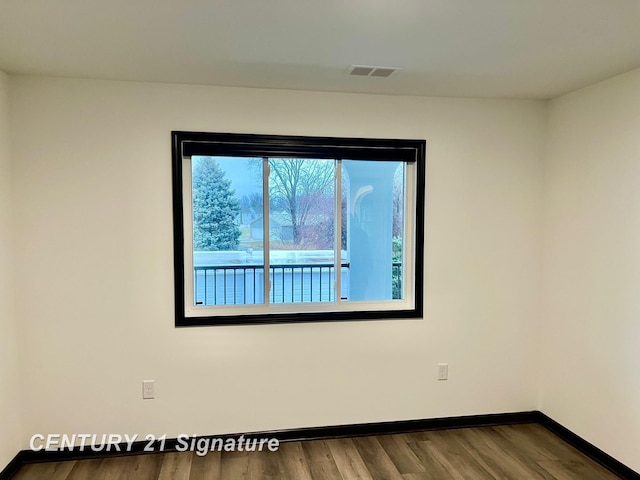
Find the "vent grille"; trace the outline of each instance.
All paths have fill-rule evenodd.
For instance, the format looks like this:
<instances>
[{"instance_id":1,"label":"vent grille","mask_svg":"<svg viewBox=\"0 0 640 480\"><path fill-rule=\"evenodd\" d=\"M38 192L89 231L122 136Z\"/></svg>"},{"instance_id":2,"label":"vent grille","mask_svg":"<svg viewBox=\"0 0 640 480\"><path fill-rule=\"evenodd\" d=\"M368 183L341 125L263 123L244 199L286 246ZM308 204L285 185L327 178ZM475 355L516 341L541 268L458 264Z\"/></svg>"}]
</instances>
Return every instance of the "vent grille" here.
<instances>
[{"instance_id":1,"label":"vent grille","mask_svg":"<svg viewBox=\"0 0 640 480\"><path fill-rule=\"evenodd\" d=\"M397 71L401 70L401 68L395 67L367 66L368 65L351 65L349 68L349 75L358 76L364 76L384 78L388 77Z\"/></svg>"},{"instance_id":2,"label":"vent grille","mask_svg":"<svg viewBox=\"0 0 640 480\"><path fill-rule=\"evenodd\" d=\"M374 71L374 67L358 66L352 66L350 71L350 75L361 76L368 76Z\"/></svg>"}]
</instances>

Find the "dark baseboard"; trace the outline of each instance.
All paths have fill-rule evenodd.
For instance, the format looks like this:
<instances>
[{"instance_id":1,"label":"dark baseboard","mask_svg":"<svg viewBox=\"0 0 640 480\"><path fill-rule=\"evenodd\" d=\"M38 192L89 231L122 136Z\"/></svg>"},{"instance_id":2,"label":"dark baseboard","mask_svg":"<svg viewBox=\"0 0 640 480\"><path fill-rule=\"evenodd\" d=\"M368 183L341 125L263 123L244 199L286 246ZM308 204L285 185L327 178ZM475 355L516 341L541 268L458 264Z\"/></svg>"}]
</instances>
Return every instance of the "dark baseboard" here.
<instances>
[{"instance_id":1,"label":"dark baseboard","mask_svg":"<svg viewBox=\"0 0 640 480\"><path fill-rule=\"evenodd\" d=\"M246 438L275 438L282 442L313 440L357 436L367 436L400 433L423 430L450 429L458 428L514 424L533 423L537 422L537 411L523 412L426 419L315 427L218 435L206 435L198 438L217 438L225 440L231 438L238 438L241 434ZM126 444L118 444L118 451L103 452L95 452L89 448L81 450L77 447L71 449L44 451L37 451L25 450L20 452L23 463L33 463L84 459L147 453L153 453L144 449L150 443L146 441L135 441L128 449ZM177 438L167 438L164 443L163 452L177 451L179 444ZM154 445L155 451L159 451L157 440Z\"/></svg>"},{"instance_id":2,"label":"dark baseboard","mask_svg":"<svg viewBox=\"0 0 640 480\"><path fill-rule=\"evenodd\" d=\"M221 435L202 436L198 438L216 438L221 439L238 438L241 434L246 438L275 438L282 442L403 433L414 431L509 425L532 423L539 423L571 445L615 474L626 480L640 480L639 474L564 427L539 411L520 412L426 419L317 427ZM70 450L40 451L23 450L19 452L6 468L0 472L0 480L10 480L22 465L30 463L48 462L152 453L144 450L149 443L145 441L135 441L128 450L125 444L119 444L119 450L96 452L86 447L83 451L77 447ZM164 452L176 451L179 444L177 438L165 440Z\"/></svg>"},{"instance_id":3,"label":"dark baseboard","mask_svg":"<svg viewBox=\"0 0 640 480\"><path fill-rule=\"evenodd\" d=\"M538 411L538 423L546 428L585 455L589 457L621 478L627 480L640 480L640 474L636 472L600 449L571 431L543 413Z\"/></svg>"},{"instance_id":4,"label":"dark baseboard","mask_svg":"<svg viewBox=\"0 0 640 480\"><path fill-rule=\"evenodd\" d=\"M532 411L528 412L522 412L465 416L383 422L307 428L262 432L251 436L271 437L276 438L283 442L362 436L368 436L410 432L413 431L447 429L518 424L535 423L539 412Z\"/></svg>"},{"instance_id":5,"label":"dark baseboard","mask_svg":"<svg viewBox=\"0 0 640 480\"><path fill-rule=\"evenodd\" d=\"M0 473L0 480L7 480L11 479L26 462L25 459L26 455L25 454L26 451L20 451L9 463Z\"/></svg>"}]
</instances>

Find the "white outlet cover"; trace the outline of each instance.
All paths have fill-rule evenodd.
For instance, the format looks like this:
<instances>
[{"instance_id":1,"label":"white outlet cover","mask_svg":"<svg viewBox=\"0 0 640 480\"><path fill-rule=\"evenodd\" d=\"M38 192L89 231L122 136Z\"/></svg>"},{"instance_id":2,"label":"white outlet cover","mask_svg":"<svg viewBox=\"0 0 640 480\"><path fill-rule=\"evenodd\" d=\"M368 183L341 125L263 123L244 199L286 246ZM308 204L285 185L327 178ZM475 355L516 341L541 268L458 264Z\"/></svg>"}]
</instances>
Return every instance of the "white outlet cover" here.
<instances>
[{"instance_id":1,"label":"white outlet cover","mask_svg":"<svg viewBox=\"0 0 640 480\"><path fill-rule=\"evenodd\" d=\"M439 363L438 365L437 363L438 369L438 379L439 381L448 380L448 364L446 363Z\"/></svg>"},{"instance_id":2,"label":"white outlet cover","mask_svg":"<svg viewBox=\"0 0 640 480\"><path fill-rule=\"evenodd\" d=\"M154 399L155 397L155 381L153 380L143 380L142 385L142 393L143 399Z\"/></svg>"}]
</instances>

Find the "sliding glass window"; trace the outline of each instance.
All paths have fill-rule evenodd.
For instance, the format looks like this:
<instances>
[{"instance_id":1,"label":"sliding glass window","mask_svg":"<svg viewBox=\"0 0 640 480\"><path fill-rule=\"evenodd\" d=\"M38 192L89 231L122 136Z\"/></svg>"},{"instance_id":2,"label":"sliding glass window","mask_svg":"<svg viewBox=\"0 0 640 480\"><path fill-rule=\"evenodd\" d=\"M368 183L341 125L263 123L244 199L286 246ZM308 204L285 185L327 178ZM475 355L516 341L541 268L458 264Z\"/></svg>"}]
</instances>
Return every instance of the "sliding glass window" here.
<instances>
[{"instance_id":1,"label":"sliding glass window","mask_svg":"<svg viewBox=\"0 0 640 480\"><path fill-rule=\"evenodd\" d=\"M357 320L384 318L417 318L422 316L425 142L415 140L355 139L173 132L174 265L175 269L176 326L308 321Z\"/></svg>"}]
</instances>

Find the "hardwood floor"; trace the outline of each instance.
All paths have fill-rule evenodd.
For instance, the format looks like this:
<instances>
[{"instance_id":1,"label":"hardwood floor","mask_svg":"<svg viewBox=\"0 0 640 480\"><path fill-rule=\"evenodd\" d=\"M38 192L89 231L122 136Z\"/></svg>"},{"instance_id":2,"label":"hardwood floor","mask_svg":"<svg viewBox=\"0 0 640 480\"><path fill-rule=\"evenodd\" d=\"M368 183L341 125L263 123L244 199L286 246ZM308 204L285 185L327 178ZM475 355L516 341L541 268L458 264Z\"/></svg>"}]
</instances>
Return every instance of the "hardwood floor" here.
<instances>
[{"instance_id":1,"label":"hardwood floor","mask_svg":"<svg viewBox=\"0 0 640 480\"><path fill-rule=\"evenodd\" d=\"M15 475L14 480L302 480L471 480L479 479L548 480L605 480L618 478L538 424L428 431L402 434L282 443L278 452L211 452L201 458L192 452L139 455L26 465Z\"/></svg>"}]
</instances>

